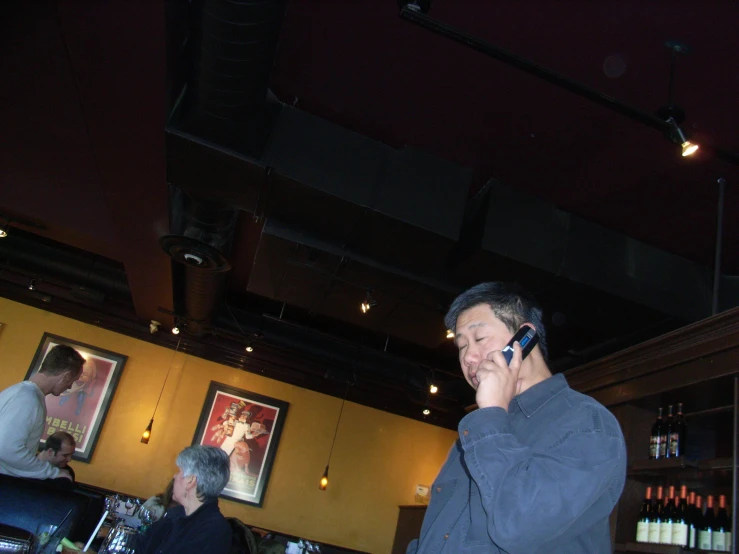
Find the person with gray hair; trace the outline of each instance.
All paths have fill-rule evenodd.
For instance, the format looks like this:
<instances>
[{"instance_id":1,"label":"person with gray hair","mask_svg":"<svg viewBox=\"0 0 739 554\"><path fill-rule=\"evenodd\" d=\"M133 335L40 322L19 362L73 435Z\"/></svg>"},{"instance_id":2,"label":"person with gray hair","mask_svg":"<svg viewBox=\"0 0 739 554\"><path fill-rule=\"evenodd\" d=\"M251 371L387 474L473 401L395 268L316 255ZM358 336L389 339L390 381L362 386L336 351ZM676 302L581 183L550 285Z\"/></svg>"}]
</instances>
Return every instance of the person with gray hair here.
<instances>
[{"instance_id":1,"label":"person with gray hair","mask_svg":"<svg viewBox=\"0 0 739 554\"><path fill-rule=\"evenodd\" d=\"M173 499L180 504L168 510L162 519L152 524L146 532L139 536L139 543L136 549L137 554L177 553L182 554L228 554L231 550L232 536L231 527L219 510L217 498L230 480L230 464L228 456L219 448L207 446L190 446L181 451L176 460L179 471L174 477Z\"/></svg>"}]
</instances>

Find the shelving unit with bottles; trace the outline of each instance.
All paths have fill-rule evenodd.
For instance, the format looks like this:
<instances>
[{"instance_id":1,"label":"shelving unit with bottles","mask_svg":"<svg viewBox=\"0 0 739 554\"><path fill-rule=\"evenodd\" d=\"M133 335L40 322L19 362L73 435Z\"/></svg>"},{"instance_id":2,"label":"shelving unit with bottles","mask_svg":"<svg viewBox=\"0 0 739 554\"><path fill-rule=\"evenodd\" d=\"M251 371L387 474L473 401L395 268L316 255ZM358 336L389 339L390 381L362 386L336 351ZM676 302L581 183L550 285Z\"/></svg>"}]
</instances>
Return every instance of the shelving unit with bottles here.
<instances>
[{"instance_id":1,"label":"shelving unit with bottles","mask_svg":"<svg viewBox=\"0 0 739 554\"><path fill-rule=\"evenodd\" d=\"M705 499L711 494L718 504L719 495L725 495L731 533L726 552L737 552L737 434L739 427L739 309L734 309L570 371L566 375L572 387L599 400L613 412L621 424L627 444L628 458L627 481L620 501L610 519L615 552L677 553L714 551L690 549L679 546L637 542L637 526L647 487L651 486L654 494L660 485L666 492L671 485L678 491L683 486ZM681 402L683 406L686 431L682 456L650 460L650 438L658 410Z\"/></svg>"}]
</instances>

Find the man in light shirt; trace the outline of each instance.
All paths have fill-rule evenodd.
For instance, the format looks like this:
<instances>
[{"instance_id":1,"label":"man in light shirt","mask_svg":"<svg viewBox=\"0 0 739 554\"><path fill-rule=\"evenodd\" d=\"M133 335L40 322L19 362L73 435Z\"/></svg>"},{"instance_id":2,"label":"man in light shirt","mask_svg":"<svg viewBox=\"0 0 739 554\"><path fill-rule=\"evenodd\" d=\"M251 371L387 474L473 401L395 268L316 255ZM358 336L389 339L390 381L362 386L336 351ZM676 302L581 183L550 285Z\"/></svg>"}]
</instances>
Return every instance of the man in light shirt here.
<instances>
[{"instance_id":1,"label":"man in light shirt","mask_svg":"<svg viewBox=\"0 0 739 554\"><path fill-rule=\"evenodd\" d=\"M57 345L48 352L38 371L27 380L12 386L0 392L0 473L18 477L41 479L72 478L68 470L59 468L49 462L38 458L36 454L43 431L46 418L45 396L50 394L58 396L68 389L81 375L84 358L74 349L66 345Z\"/></svg>"}]
</instances>

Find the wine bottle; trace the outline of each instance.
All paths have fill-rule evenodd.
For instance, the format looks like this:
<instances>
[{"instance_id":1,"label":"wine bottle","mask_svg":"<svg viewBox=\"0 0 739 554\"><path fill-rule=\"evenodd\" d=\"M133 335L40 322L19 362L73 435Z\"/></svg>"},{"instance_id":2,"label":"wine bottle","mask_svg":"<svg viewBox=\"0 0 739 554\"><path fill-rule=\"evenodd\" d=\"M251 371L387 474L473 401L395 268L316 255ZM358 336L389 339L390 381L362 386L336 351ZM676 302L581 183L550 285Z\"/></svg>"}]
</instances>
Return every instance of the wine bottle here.
<instances>
[{"instance_id":1,"label":"wine bottle","mask_svg":"<svg viewBox=\"0 0 739 554\"><path fill-rule=\"evenodd\" d=\"M674 486L669 486L669 492L664 501L664 506L660 528L659 544L672 544L673 511L674 493Z\"/></svg>"},{"instance_id":2,"label":"wine bottle","mask_svg":"<svg viewBox=\"0 0 739 554\"><path fill-rule=\"evenodd\" d=\"M663 424L663 428L662 439L660 446L661 457L666 458L672 457L670 451L668 447L669 445L669 439L672 433L673 425L673 406L669 404L668 408L668 412L666 420Z\"/></svg>"},{"instance_id":3,"label":"wine bottle","mask_svg":"<svg viewBox=\"0 0 739 554\"><path fill-rule=\"evenodd\" d=\"M697 513L698 509L696 506L696 496L695 492L690 492L688 500L688 548L694 549L696 545L696 533Z\"/></svg>"},{"instance_id":4,"label":"wine bottle","mask_svg":"<svg viewBox=\"0 0 739 554\"><path fill-rule=\"evenodd\" d=\"M681 546L687 546L688 542L687 499L687 486L681 486L680 497L676 496L674 500L672 524L672 537L671 544Z\"/></svg>"},{"instance_id":5,"label":"wine bottle","mask_svg":"<svg viewBox=\"0 0 739 554\"><path fill-rule=\"evenodd\" d=\"M649 459L658 459L662 457L660 447L664 437L662 436L663 430L662 408L658 408L658 415L652 427L650 439Z\"/></svg>"},{"instance_id":6,"label":"wine bottle","mask_svg":"<svg viewBox=\"0 0 739 554\"><path fill-rule=\"evenodd\" d=\"M657 497L653 505L652 513L648 528L649 530L649 535L648 542L655 544L659 543L663 509L663 487L658 485L657 492Z\"/></svg>"},{"instance_id":7,"label":"wine bottle","mask_svg":"<svg viewBox=\"0 0 739 554\"><path fill-rule=\"evenodd\" d=\"M639 515L639 519L637 525L636 542L645 543L649 543L649 525L651 520L652 508L652 503L651 499L652 487L648 486L646 490L645 500L642 504Z\"/></svg>"},{"instance_id":8,"label":"wine bottle","mask_svg":"<svg viewBox=\"0 0 739 554\"><path fill-rule=\"evenodd\" d=\"M712 550L712 535L714 527L715 518L713 506L713 496L709 495L706 498L706 509L701 522L698 532L698 549L705 550Z\"/></svg>"},{"instance_id":9,"label":"wine bottle","mask_svg":"<svg viewBox=\"0 0 739 554\"><path fill-rule=\"evenodd\" d=\"M719 495L719 508L715 520L711 540L711 548L715 551L727 551L730 549L731 525L726 508L726 495ZM727 534L729 539L727 542Z\"/></svg>"},{"instance_id":10,"label":"wine bottle","mask_svg":"<svg viewBox=\"0 0 739 554\"><path fill-rule=\"evenodd\" d=\"M684 444L686 432L686 426L682 408L683 404L679 402L677 416L671 426L668 444L669 457L676 457L684 455Z\"/></svg>"}]
</instances>

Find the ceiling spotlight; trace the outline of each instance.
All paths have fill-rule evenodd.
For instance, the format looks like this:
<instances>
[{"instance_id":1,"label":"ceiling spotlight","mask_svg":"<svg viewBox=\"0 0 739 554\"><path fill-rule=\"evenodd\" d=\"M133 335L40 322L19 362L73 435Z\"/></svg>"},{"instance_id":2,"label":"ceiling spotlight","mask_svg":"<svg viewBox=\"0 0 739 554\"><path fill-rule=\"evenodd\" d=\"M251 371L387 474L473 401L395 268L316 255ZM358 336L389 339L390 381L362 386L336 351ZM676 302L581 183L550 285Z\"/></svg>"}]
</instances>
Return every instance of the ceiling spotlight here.
<instances>
[{"instance_id":1,"label":"ceiling spotlight","mask_svg":"<svg viewBox=\"0 0 739 554\"><path fill-rule=\"evenodd\" d=\"M0 238L4 238L8 236L8 227L7 223L5 224L0 225Z\"/></svg>"},{"instance_id":2,"label":"ceiling spotlight","mask_svg":"<svg viewBox=\"0 0 739 554\"><path fill-rule=\"evenodd\" d=\"M179 327L176 326L172 328L172 333L176 335L180 333L180 331Z\"/></svg>"},{"instance_id":3,"label":"ceiling spotlight","mask_svg":"<svg viewBox=\"0 0 739 554\"><path fill-rule=\"evenodd\" d=\"M686 140L686 141L681 144L682 148L682 156L684 157L692 155L694 153L699 149L698 145Z\"/></svg>"},{"instance_id":4,"label":"ceiling spotlight","mask_svg":"<svg viewBox=\"0 0 739 554\"><path fill-rule=\"evenodd\" d=\"M161 324L160 322L153 320L151 320L149 327L150 333L152 334L156 333L159 329L159 327Z\"/></svg>"},{"instance_id":5,"label":"ceiling spotlight","mask_svg":"<svg viewBox=\"0 0 739 554\"><path fill-rule=\"evenodd\" d=\"M431 412L430 411L427 407L426 409L424 409L422 413L426 416L430 415Z\"/></svg>"},{"instance_id":6,"label":"ceiling spotlight","mask_svg":"<svg viewBox=\"0 0 739 554\"><path fill-rule=\"evenodd\" d=\"M449 339L453 339L455 335L454 336L454 332L450 329L447 329L446 332L446 338Z\"/></svg>"},{"instance_id":7,"label":"ceiling spotlight","mask_svg":"<svg viewBox=\"0 0 739 554\"><path fill-rule=\"evenodd\" d=\"M377 306L378 302L373 298L371 292L367 290L364 300L361 305L361 309L362 313L366 314L371 308Z\"/></svg>"},{"instance_id":8,"label":"ceiling spotlight","mask_svg":"<svg viewBox=\"0 0 739 554\"><path fill-rule=\"evenodd\" d=\"M28 290L33 291L37 290L36 289L35 283L35 279L31 279L29 284L28 286Z\"/></svg>"},{"instance_id":9,"label":"ceiling spotlight","mask_svg":"<svg viewBox=\"0 0 739 554\"><path fill-rule=\"evenodd\" d=\"M668 117L666 121L671 125L674 135L673 140L681 145L683 157L691 156L693 154L699 149L698 145L689 141L675 119L672 117Z\"/></svg>"},{"instance_id":10,"label":"ceiling spotlight","mask_svg":"<svg viewBox=\"0 0 739 554\"><path fill-rule=\"evenodd\" d=\"M429 390L430 394L434 394L438 392L438 388L435 384L431 384Z\"/></svg>"},{"instance_id":11,"label":"ceiling spotlight","mask_svg":"<svg viewBox=\"0 0 739 554\"><path fill-rule=\"evenodd\" d=\"M247 353L248 352L253 352L254 348L253 349L252 343L248 343L245 349Z\"/></svg>"}]
</instances>

